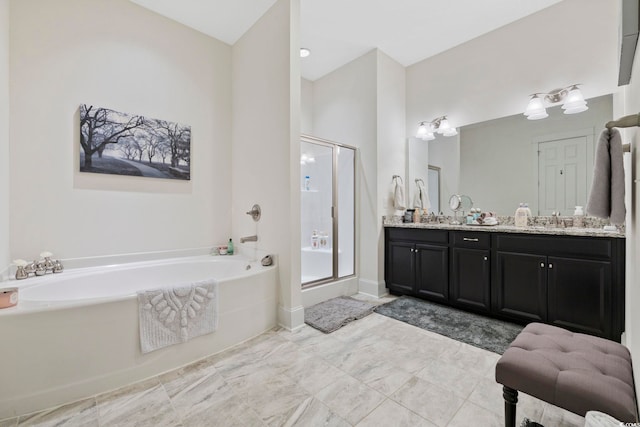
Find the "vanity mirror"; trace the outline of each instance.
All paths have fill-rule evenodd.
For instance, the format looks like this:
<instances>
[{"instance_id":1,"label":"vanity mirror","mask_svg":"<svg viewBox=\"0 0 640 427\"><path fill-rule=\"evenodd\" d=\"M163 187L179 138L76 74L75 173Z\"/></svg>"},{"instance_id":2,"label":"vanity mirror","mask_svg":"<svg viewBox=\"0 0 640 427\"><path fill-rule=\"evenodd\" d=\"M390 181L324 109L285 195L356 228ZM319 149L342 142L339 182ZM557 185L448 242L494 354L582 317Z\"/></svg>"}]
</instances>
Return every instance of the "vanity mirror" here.
<instances>
[{"instance_id":1,"label":"vanity mirror","mask_svg":"<svg viewBox=\"0 0 640 427\"><path fill-rule=\"evenodd\" d=\"M455 194L450 197L449 202L449 207L454 213L454 218L450 224L455 225L460 225L461 223L458 217L459 212L465 212L470 210L473 206L473 200L468 196Z\"/></svg>"},{"instance_id":2,"label":"vanity mirror","mask_svg":"<svg viewBox=\"0 0 640 427\"><path fill-rule=\"evenodd\" d=\"M576 205L585 206L591 183L595 142L604 126L613 117L612 94L588 99L589 110L576 115L565 115L559 106L548 109L549 117L543 120L528 120L521 114L501 118L460 127L459 136L452 138L438 138L428 142L410 139L410 144L428 144L428 164L440 168L440 185L445 198L449 194L469 194L477 205L501 215L513 215L520 202L528 203L534 215L548 215L558 211L563 215L571 215ZM410 175L416 162L409 157L408 165Z\"/></svg>"}]
</instances>

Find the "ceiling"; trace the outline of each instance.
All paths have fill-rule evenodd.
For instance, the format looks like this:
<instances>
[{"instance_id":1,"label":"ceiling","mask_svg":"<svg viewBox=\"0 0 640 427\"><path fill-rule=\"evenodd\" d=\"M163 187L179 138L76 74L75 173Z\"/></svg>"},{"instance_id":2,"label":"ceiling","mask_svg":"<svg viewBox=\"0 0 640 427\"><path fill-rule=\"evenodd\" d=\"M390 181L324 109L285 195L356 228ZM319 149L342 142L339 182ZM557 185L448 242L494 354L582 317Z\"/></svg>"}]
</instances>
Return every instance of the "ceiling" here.
<instances>
[{"instance_id":1,"label":"ceiling","mask_svg":"<svg viewBox=\"0 0 640 427\"><path fill-rule=\"evenodd\" d=\"M301 72L303 77L313 81L375 48L379 49L404 66L408 66L444 51L557 3L562 0L319 0L301 0L301 46L311 49L312 55L301 60ZM274 0L164 0L131 0L131 1L231 45L236 42L276 1Z\"/></svg>"}]
</instances>

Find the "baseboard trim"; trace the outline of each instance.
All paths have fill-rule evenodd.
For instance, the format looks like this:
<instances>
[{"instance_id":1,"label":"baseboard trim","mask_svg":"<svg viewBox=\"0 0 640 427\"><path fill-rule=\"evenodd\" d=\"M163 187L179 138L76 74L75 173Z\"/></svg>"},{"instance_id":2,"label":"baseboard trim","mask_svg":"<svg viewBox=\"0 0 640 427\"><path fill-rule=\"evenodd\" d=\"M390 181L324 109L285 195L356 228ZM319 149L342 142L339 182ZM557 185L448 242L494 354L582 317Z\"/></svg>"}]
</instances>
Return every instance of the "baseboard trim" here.
<instances>
[{"instance_id":1,"label":"baseboard trim","mask_svg":"<svg viewBox=\"0 0 640 427\"><path fill-rule=\"evenodd\" d=\"M278 307L278 325L283 328L289 331L294 331L299 329L304 326L304 307L300 306L289 309L279 304Z\"/></svg>"},{"instance_id":2,"label":"baseboard trim","mask_svg":"<svg viewBox=\"0 0 640 427\"><path fill-rule=\"evenodd\" d=\"M359 278L358 288L360 293L378 298L388 295L388 291L385 285L384 281L380 282Z\"/></svg>"}]
</instances>

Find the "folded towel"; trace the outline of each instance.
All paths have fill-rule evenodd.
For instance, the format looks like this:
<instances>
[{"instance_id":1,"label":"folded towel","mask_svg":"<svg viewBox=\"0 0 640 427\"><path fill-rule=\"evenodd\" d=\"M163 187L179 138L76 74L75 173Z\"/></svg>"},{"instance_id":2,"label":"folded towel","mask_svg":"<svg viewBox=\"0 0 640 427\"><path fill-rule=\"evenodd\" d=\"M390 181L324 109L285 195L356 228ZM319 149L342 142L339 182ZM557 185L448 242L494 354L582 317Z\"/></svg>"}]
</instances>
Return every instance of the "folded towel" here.
<instances>
[{"instance_id":1,"label":"folded towel","mask_svg":"<svg viewBox=\"0 0 640 427\"><path fill-rule=\"evenodd\" d=\"M416 190L414 194L414 208L427 209L431 207L429 197L424 185L424 181L418 177L415 181L416 185Z\"/></svg>"},{"instance_id":2,"label":"folded towel","mask_svg":"<svg viewBox=\"0 0 640 427\"><path fill-rule=\"evenodd\" d=\"M622 143L619 131L614 128L603 130L597 144L594 163L593 180L586 208L587 214L605 219L609 219L612 224L623 224L625 220L625 211L624 196L625 192Z\"/></svg>"},{"instance_id":3,"label":"folded towel","mask_svg":"<svg viewBox=\"0 0 640 427\"><path fill-rule=\"evenodd\" d=\"M394 176L394 194L393 203L394 209L399 210L405 210L405 202L403 184L401 178L397 176Z\"/></svg>"},{"instance_id":4,"label":"folded towel","mask_svg":"<svg viewBox=\"0 0 640 427\"><path fill-rule=\"evenodd\" d=\"M596 411L588 411L585 416L585 427L617 427L623 425L620 421L604 413Z\"/></svg>"},{"instance_id":5,"label":"folded towel","mask_svg":"<svg viewBox=\"0 0 640 427\"><path fill-rule=\"evenodd\" d=\"M198 336L214 332L217 327L217 291L218 285L216 280L212 279L172 288L141 291L137 293L139 308L139 322L140 340L142 352L147 353L171 345L184 342Z\"/></svg>"}]
</instances>

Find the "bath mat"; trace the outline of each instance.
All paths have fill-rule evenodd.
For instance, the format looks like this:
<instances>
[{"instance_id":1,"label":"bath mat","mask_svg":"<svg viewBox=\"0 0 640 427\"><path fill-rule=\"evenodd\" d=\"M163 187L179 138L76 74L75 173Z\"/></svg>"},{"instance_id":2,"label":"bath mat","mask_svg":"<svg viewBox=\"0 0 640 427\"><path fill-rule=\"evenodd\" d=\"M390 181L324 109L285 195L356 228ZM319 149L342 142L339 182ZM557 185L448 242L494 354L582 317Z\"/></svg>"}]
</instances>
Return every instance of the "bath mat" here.
<instances>
[{"instance_id":1,"label":"bath mat","mask_svg":"<svg viewBox=\"0 0 640 427\"><path fill-rule=\"evenodd\" d=\"M214 332L217 327L217 294L218 284L216 280L211 279L175 287L142 291L137 293L138 305L140 341L142 353L147 353L167 346L185 342L195 337Z\"/></svg>"},{"instance_id":2,"label":"bath mat","mask_svg":"<svg viewBox=\"0 0 640 427\"><path fill-rule=\"evenodd\" d=\"M407 323L492 352L502 354L523 328L524 326L495 319L407 296L403 296L393 301L379 306L374 310L378 313Z\"/></svg>"},{"instance_id":3,"label":"bath mat","mask_svg":"<svg viewBox=\"0 0 640 427\"><path fill-rule=\"evenodd\" d=\"M338 329L352 321L362 318L372 313L376 305L344 296L328 300L305 309L305 323L325 333L330 333Z\"/></svg>"}]
</instances>

